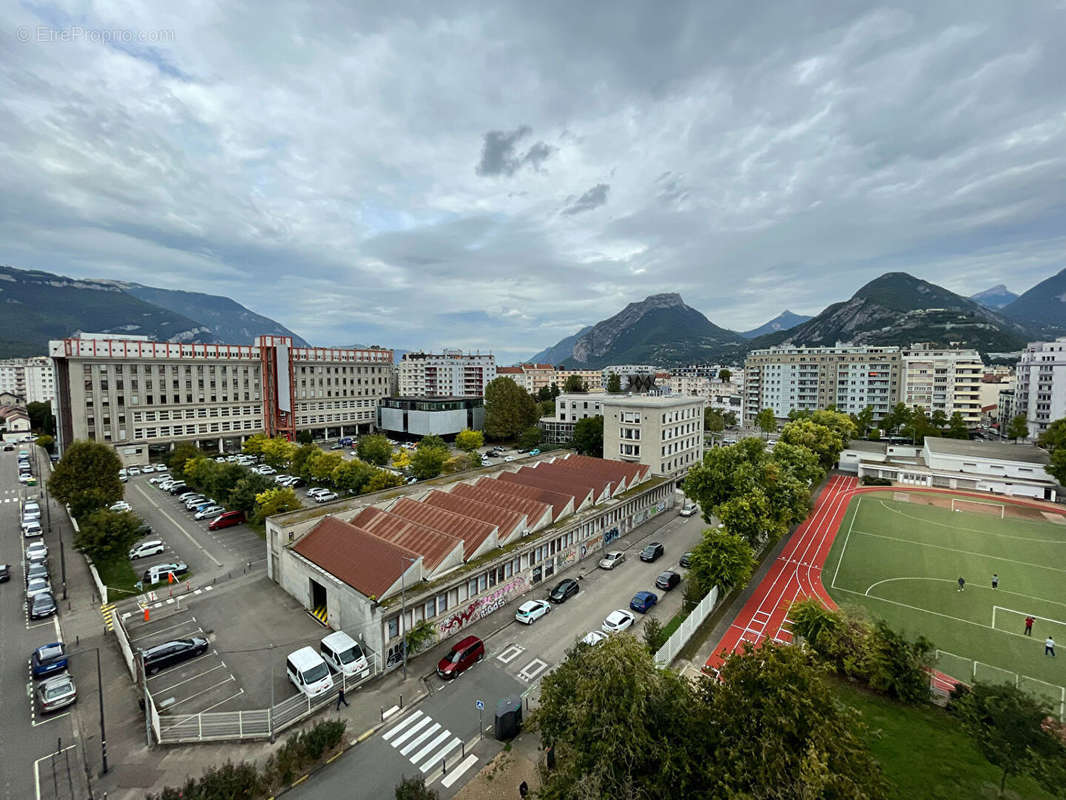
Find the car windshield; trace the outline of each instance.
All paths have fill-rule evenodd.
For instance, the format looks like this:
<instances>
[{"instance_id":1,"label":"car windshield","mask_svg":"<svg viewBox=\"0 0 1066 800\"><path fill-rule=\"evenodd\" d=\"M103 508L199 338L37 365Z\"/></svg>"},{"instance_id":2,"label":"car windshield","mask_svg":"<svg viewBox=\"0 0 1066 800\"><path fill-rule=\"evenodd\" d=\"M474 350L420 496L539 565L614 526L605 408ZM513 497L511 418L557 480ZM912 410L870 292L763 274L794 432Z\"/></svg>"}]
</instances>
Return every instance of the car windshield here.
<instances>
[{"instance_id":1,"label":"car windshield","mask_svg":"<svg viewBox=\"0 0 1066 800\"><path fill-rule=\"evenodd\" d=\"M459 663L461 659L462 655L462 651L456 650L448 654L447 659L449 663Z\"/></svg>"},{"instance_id":2,"label":"car windshield","mask_svg":"<svg viewBox=\"0 0 1066 800\"><path fill-rule=\"evenodd\" d=\"M39 594L34 597L34 607L42 609L47 609L53 607L54 603L50 595L46 593L42 594Z\"/></svg>"},{"instance_id":3,"label":"car windshield","mask_svg":"<svg viewBox=\"0 0 1066 800\"><path fill-rule=\"evenodd\" d=\"M342 664L347 664L355 662L362 657L361 648L356 644L351 647L337 653L337 657Z\"/></svg>"},{"instance_id":4,"label":"car windshield","mask_svg":"<svg viewBox=\"0 0 1066 800\"><path fill-rule=\"evenodd\" d=\"M45 698L49 700L58 698L70 693L72 687L69 682L65 681L52 685L46 687L44 692Z\"/></svg>"},{"instance_id":5,"label":"car windshield","mask_svg":"<svg viewBox=\"0 0 1066 800\"><path fill-rule=\"evenodd\" d=\"M328 666L323 662L303 672L304 684L311 684L321 680L329 675Z\"/></svg>"}]
</instances>

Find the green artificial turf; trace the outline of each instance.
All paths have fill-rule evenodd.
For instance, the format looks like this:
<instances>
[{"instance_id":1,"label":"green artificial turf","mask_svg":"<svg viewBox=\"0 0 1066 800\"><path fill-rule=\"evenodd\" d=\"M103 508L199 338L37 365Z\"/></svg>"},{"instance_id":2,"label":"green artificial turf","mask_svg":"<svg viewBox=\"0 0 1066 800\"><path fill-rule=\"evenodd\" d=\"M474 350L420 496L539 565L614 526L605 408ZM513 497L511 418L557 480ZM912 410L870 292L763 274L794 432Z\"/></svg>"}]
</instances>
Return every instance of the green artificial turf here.
<instances>
[{"instance_id":1,"label":"green artificial turf","mask_svg":"<svg viewBox=\"0 0 1066 800\"><path fill-rule=\"evenodd\" d=\"M1063 715L1066 678L1066 540L1066 526L1038 518L999 517L998 513L961 511L893 499L907 490L901 486L897 491L862 494L851 501L823 571L823 582L838 605L857 604L912 637L923 633L939 650L938 668L957 679L1014 682L1046 699L1054 713ZM1050 633L1062 650L1055 659L1044 655L1044 640ZM1023 635L1025 615L1037 617L1031 638ZM999 573L999 589L991 589L992 573ZM958 591L957 578L966 577L965 591Z\"/></svg>"},{"instance_id":2,"label":"green artificial turf","mask_svg":"<svg viewBox=\"0 0 1066 800\"><path fill-rule=\"evenodd\" d=\"M889 796L895 800L969 800L998 797L999 771L984 759L953 717L940 707L932 705L917 707L906 706L843 682L831 681L833 694L846 705L859 711L867 729L865 739L891 785ZM1008 778L1006 797L1039 800L1053 798L1028 777Z\"/></svg>"}]
</instances>

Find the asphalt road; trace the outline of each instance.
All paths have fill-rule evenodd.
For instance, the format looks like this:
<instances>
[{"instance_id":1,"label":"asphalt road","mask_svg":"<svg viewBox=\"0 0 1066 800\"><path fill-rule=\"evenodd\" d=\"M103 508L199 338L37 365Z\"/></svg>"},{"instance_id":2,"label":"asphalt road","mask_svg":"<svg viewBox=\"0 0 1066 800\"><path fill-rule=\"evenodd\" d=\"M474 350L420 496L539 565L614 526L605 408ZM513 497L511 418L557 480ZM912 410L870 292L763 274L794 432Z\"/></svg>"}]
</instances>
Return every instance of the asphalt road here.
<instances>
[{"instance_id":1,"label":"asphalt road","mask_svg":"<svg viewBox=\"0 0 1066 800\"><path fill-rule=\"evenodd\" d=\"M67 709L45 717L36 712L33 696L34 682L29 675L29 656L40 645L62 640L60 629L61 616L31 623L27 617L24 593L23 550L25 542L20 529L20 501L27 496L37 497L43 487L26 487L17 481L17 449L35 449L30 445L21 445L13 452L0 452L0 562L11 565L11 580L0 585L0 692L3 712L0 730L0 800L25 800L29 798L66 798L87 796L81 756L76 749L67 750L56 758L54 766L48 756L60 749L75 746L72 715ZM92 653L72 656L70 670L80 694L77 703L93 705L97 696L95 659ZM49 535L46 525L44 540L48 547L51 579L62 615L58 535ZM47 457L41 450L35 475L39 478ZM59 512L53 505L53 516Z\"/></svg>"},{"instance_id":2,"label":"asphalt road","mask_svg":"<svg viewBox=\"0 0 1066 800\"><path fill-rule=\"evenodd\" d=\"M664 569L677 568L679 557L697 543L706 524L698 517L683 518L675 516L654 534L639 528L607 548L626 551L626 561L610 572L596 568L594 562L558 574L525 599L544 597L562 577L578 578L581 588L579 593L530 626L513 623L486 640L486 658L454 681L446 682L431 674L428 679L432 695L323 771L319 772L291 793L294 799L343 796L358 798L388 798L404 775L431 774L441 765L432 757L456 740L467 743L476 736L479 722L476 700L484 701L486 734L491 739L496 703L502 697L520 695L531 690L565 658L566 651L589 631L598 630L605 616L615 609L627 609L634 593L641 590L654 591L661 599L648 615L636 614L638 620L630 631L640 637L644 618L656 617L664 624L680 609L685 582L668 593L655 588L654 580ZM474 760L459 779L446 788L438 777L431 784L444 798L452 795L483 766L489 754L477 746ZM665 554L654 563L640 562L638 553L651 538L665 543ZM504 619L493 619L494 614L469 631L485 636L479 628L496 629ZM415 661L412 668L425 672L436 666L424 657ZM459 746L445 754L451 768ZM513 614L514 603L497 613ZM428 745L436 745L432 751L423 752Z\"/></svg>"}]
</instances>

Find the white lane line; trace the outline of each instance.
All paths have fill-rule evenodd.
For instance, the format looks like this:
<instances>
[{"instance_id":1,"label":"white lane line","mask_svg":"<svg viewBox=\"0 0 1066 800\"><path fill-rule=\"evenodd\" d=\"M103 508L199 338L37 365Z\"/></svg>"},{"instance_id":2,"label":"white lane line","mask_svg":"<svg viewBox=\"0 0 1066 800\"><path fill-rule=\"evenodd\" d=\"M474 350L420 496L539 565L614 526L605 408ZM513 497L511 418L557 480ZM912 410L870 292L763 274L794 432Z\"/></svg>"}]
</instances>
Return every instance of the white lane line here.
<instances>
[{"instance_id":1,"label":"white lane line","mask_svg":"<svg viewBox=\"0 0 1066 800\"><path fill-rule=\"evenodd\" d=\"M401 755L407 756L414 751L427 739L438 731L441 727L440 723L434 723L408 743L404 748L400 750ZM416 762L416 759L412 758L412 762Z\"/></svg>"},{"instance_id":2,"label":"white lane line","mask_svg":"<svg viewBox=\"0 0 1066 800\"><path fill-rule=\"evenodd\" d=\"M136 488L138 492L165 517L218 567L220 568L224 565L212 555L190 534L164 509L149 496L139 484Z\"/></svg>"},{"instance_id":3,"label":"white lane line","mask_svg":"<svg viewBox=\"0 0 1066 800\"><path fill-rule=\"evenodd\" d=\"M437 765L453 750L461 744L461 740L455 736L447 745L428 759L421 765L420 769L423 773L427 773Z\"/></svg>"},{"instance_id":4,"label":"white lane line","mask_svg":"<svg viewBox=\"0 0 1066 800\"><path fill-rule=\"evenodd\" d=\"M161 693L168 692L182 685L208 674L213 671L226 668L224 664L220 663L209 669L195 674L189 677L163 689L153 689L153 693Z\"/></svg>"},{"instance_id":5,"label":"white lane line","mask_svg":"<svg viewBox=\"0 0 1066 800\"><path fill-rule=\"evenodd\" d=\"M170 704L166 707L168 711L190 700L207 693L218 687L235 680L235 679L231 674L229 677L203 690L183 699Z\"/></svg>"},{"instance_id":6,"label":"white lane line","mask_svg":"<svg viewBox=\"0 0 1066 800\"><path fill-rule=\"evenodd\" d=\"M433 722L432 718L425 716L393 740L390 744L396 749L407 740L418 733L419 731Z\"/></svg>"},{"instance_id":7,"label":"white lane line","mask_svg":"<svg viewBox=\"0 0 1066 800\"><path fill-rule=\"evenodd\" d=\"M419 764L433 749L437 747L447 738L451 735L450 731L444 729L432 740L419 751L410 757L410 761L415 764Z\"/></svg>"},{"instance_id":8,"label":"white lane line","mask_svg":"<svg viewBox=\"0 0 1066 800\"><path fill-rule=\"evenodd\" d=\"M406 727L411 724L416 720L425 715L421 710L416 710L412 715L399 723L383 735L382 737L386 742Z\"/></svg>"},{"instance_id":9,"label":"white lane line","mask_svg":"<svg viewBox=\"0 0 1066 800\"><path fill-rule=\"evenodd\" d=\"M130 642L135 642L145 638L158 635L177 628L185 627L191 623L195 624L195 618L191 616L188 620L163 628L145 633L136 637L131 638ZM197 632L204 633L201 627L197 625L196 628Z\"/></svg>"},{"instance_id":10,"label":"white lane line","mask_svg":"<svg viewBox=\"0 0 1066 800\"><path fill-rule=\"evenodd\" d=\"M461 763L452 769L454 770L441 780L441 784L446 788L450 788L477 760L477 756L471 752Z\"/></svg>"}]
</instances>

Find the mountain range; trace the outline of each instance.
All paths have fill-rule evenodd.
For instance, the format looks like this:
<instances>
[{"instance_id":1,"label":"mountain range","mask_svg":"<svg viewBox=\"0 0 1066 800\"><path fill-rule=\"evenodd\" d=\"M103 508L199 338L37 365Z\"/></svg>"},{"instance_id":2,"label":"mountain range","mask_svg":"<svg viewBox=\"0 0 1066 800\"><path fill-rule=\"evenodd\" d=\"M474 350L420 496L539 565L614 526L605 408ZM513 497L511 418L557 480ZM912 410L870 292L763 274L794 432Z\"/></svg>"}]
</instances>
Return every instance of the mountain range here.
<instances>
[{"instance_id":1,"label":"mountain range","mask_svg":"<svg viewBox=\"0 0 1066 800\"><path fill-rule=\"evenodd\" d=\"M614 316L586 328L531 357L531 361L552 363L570 368L599 368L609 364L638 363L669 367L701 362L740 363L750 350L785 344L823 346L841 343L903 346L923 341L941 346L973 348L986 355L1021 351L1027 342L1066 334L1066 269L1010 301L1006 287L997 286L972 298L963 297L944 288L902 272L887 273L864 285L848 300L832 304L815 317L805 318L787 311L757 329L740 333L716 326L701 313L685 304L679 294L658 294L630 305ZM998 310L984 305L1006 301Z\"/></svg>"},{"instance_id":2,"label":"mountain range","mask_svg":"<svg viewBox=\"0 0 1066 800\"><path fill-rule=\"evenodd\" d=\"M1017 299L1018 295L1008 290L1004 284L999 284L986 290L970 296L969 299L994 310L1000 309Z\"/></svg>"},{"instance_id":3,"label":"mountain range","mask_svg":"<svg viewBox=\"0 0 1066 800\"><path fill-rule=\"evenodd\" d=\"M275 321L257 314L228 298L212 295L154 288L138 284L104 280L70 278L46 272L0 265L0 359L46 354L48 340L68 337L79 332L114 333L146 336L155 341L243 344L251 344L258 334L292 335L296 344L307 346L305 341Z\"/></svg>"}]
</instances>

